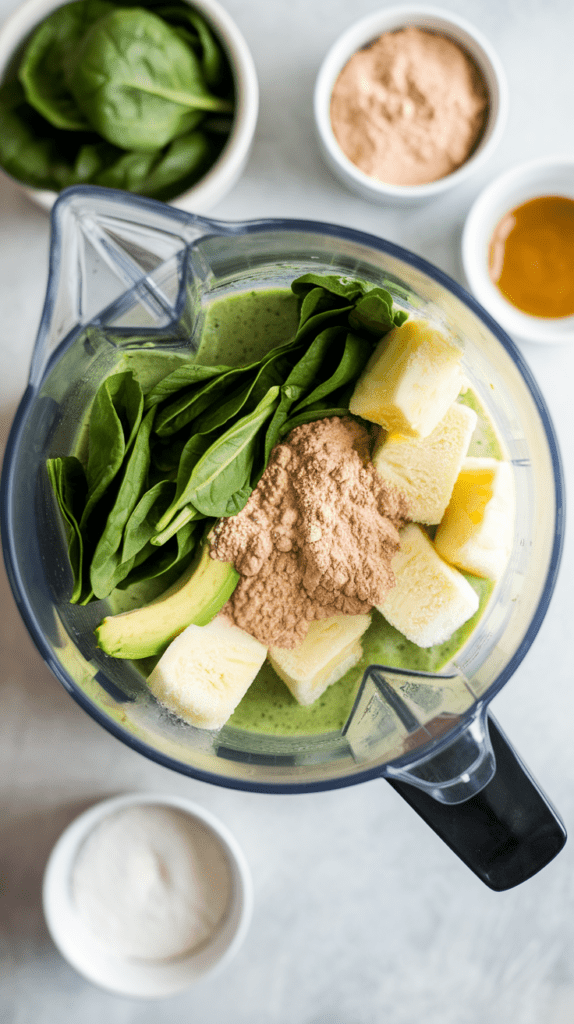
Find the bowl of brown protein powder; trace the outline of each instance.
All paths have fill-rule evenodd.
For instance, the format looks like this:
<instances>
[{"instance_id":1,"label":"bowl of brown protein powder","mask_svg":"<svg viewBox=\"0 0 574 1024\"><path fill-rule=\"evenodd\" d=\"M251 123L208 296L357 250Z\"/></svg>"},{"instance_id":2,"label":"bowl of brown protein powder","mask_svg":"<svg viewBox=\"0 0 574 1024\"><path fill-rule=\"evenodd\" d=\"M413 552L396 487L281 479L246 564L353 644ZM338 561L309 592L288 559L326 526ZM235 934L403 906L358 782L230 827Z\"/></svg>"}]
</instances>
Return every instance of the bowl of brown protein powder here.
<instances>
[{"instance_id":1,"label":"bowl of brown protein powder","mask_svg":"<svg viewBox=\"0 0 574 1024\"><path fill-rule=\"evenodd\" d=\"M400 6L375 12L352 24L335 42L324 58L315 84L314 113L319 142L326 163L344 184L364 197L379 202L423 201L462 182L485 162L499 142L507 117L508 93L504 69L487 39L476 28L452 13L433 8Z\"/></svg>"}]
</instances>

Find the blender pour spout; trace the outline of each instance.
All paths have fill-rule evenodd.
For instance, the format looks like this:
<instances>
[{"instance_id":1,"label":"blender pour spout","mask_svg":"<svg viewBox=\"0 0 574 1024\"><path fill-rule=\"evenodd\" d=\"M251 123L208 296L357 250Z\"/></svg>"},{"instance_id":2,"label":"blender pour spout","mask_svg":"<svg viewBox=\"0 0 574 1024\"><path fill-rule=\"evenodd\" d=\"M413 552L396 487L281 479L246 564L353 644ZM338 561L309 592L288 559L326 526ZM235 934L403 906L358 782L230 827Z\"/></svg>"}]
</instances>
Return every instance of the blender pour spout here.
<instances>
[{"instance_id":1,"label":"blender pour spout","mask_svg":"<svg viewBox=\"0 0 574 1024\"><path fill-rule=\"evenodd\" d=\"M73 330L95 318L119 296L132 288L153 323L170 322L178 315L173 297L165 293L153 274L170 260L179 258L183 251L201 237L213 222L147 199L108 189L83 186L75 186L62 191L51 212L52 236L48 282L45 301L30 370L30 385L38 386L50 357L63 339Z\"/></svg>"},{"instance_id":2,"label":"blender pour spout","mask_svg":"<svg viewBox=\"0 0 574 1024\"><path fill-rule=\"evenodd\" d=\"M456 804L479 792L492 778L497 768L485 720L486 706L479 703L468 681L460 670L436 673L371 664L365 673L353 709L343 731L356 762L363 763L385 758L384 774L394 778L400 778L426 792L436 801L447 804Z\"/></svg>"}]
</instances>

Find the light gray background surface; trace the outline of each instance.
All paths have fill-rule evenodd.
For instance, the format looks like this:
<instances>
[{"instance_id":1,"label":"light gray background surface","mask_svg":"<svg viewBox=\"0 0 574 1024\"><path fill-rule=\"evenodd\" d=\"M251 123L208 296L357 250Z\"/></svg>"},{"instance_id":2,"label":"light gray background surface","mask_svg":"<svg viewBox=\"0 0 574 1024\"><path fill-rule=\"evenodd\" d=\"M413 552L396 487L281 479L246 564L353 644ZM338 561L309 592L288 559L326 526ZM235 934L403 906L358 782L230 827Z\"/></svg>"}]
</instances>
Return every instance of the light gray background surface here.
<instances>
[{"instance_id":1,"label":"light gray background surface","mask_svg":"<svg viewBox=\"0 0 574 1024\"><path fill-rule=\"evenodd\" d=\"M497 895L480 884L383 781L326 793L280 797L234 792L184 778L145 760L102 730L69 697L41 661L20 620L2 568L0 602L0 1016L1 1024L188 1024L508 1024L570 1024L574 1018L574 838L549 868L517 889ZM260 81L261 109L253 154L241 182L211 213L229 220L276 215L322 219L373 232L410 248L461 281L458 244L466 210L485 182L520 161L545 154L574 155L574 6L570 0L446 0L442 6L471 20L495 45L508 75L511 105L506 135L493 159L471 183L425 207L404 212L370 205L340 187L321 162L314 136L311 107L314 80L324 52L351 21L381 6L369 0L223 0L251 47ZM256 905L252 927L242 951L223 975L177 998L152 1003L116 998L88 984L61 959L46 931L39 898L43 868L54 841L78 810L102 796L128 790L183 793L217 813L241 842L254 875ZM574 833L574 674L570 660L574 613L574 550L570 531L554 599L538 637L516 675L495 700L493 711ZM49 220L6 177L0 176L0 433L4 438L24 385L46 285ZM574 483L572 388L574 348L528 346L522 348L546 398L560 438L568 486ZM13 0L0 0L0 19L15 6Z\"/></svg>"}]
</instances>

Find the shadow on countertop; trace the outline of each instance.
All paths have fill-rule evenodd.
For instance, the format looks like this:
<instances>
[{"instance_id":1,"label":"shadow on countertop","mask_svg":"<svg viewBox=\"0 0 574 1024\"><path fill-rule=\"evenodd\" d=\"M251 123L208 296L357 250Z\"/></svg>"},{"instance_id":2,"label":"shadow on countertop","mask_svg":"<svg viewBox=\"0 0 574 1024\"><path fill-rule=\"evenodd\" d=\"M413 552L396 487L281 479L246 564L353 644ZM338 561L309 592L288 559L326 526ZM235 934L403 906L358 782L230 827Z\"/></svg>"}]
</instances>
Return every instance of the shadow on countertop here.
<instances>
[{"instance_id":1,"label":"shadow on countertop","mask_svg":"<svg viewBox=\"0 0 574 1024\"><path fill-rule=\"evenodd\" d=\"M0 936L9 940L36 939L48 938L42 907L42 882L44 870L52 848L61 834L71 821L95 802L91 799L67 803L26 814L0 811Z\"/></svg>"}]
</instances>

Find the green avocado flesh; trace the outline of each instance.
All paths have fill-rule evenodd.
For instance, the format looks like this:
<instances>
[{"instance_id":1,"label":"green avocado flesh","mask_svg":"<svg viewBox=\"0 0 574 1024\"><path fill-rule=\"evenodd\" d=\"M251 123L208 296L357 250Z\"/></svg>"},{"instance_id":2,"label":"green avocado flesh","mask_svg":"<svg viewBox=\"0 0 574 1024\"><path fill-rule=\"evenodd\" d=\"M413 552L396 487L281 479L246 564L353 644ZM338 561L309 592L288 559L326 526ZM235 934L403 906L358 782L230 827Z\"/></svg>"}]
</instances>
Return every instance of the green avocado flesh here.
<instances>
[{"instance_id":1,"label":"green avocado flesh","mask_svg":"<svg viewBox=\"0 0 574 1024\"><path fill-rule=\"evenodd\" d=\"M199 561L194 561L176 582L162 594L145 606L106 617L95 631L99 648L111 656L129 659L140 659L160 655L171 641L189 625L207 625L229 599L240 577L232 564L211 558L209 552L209 544L205 543L202 547Z\"/></svg>"}]
</instances>

